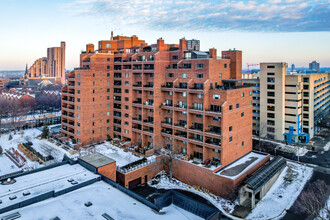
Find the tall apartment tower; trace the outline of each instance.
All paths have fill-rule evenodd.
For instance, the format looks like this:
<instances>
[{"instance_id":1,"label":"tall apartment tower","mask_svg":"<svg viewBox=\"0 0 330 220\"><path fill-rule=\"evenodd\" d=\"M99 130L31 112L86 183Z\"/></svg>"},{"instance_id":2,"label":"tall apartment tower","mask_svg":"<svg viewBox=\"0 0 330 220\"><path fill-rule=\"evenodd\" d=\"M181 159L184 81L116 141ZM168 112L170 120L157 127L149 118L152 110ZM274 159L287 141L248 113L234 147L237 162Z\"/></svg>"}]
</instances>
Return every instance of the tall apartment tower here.
<instances>
[{"instance_id":1,"label":"tall apartment tower","mask_svg":"<svg viewBox=\"0 0 330 220\"><path fill-rule=\"evenodd\" d=\"M187 50L199 51L200 49L200 40L193 39L191 40L187 40Z\"/></svg>"},{"instance_id":2,"label":"tall apartment tower","mask_svg":"<svg viewBox=\"0 0 330 220\"><path fill-rule=\"evenodd\" d=\"M318 62L314 61L310 63L309 64L309 71L312 72L319 72L320 70L320 64Z\"/></svg>"},{"instance_id":3,"label":"tall apartment tower","mask_svg":"<svg viewBox=\"0 0 330 220\"><path fill-rule=\"evenodd\" d=\"M60 47L56 47L48 48L47 51L47 73L48 77L65 78L65 42L61 42L61 46Z\"/></svg>"},{"instance_id":4,"label":"tall apartment tower","mask_svg":"<svg viewBox=\"0 0 330 220\"><path fill-rule=\"evenodd\" d=\"M296 73L286 74L286 63L260 63L260 76L249 79L244 79L244 85L253 87L253 134L272 139L284 140L290 143L307 143L313 137L315 132L318 128L318 125L324 117L330 113L330 89L328 85L330 81L329 73L324 73L302 74Z\"/></svg>"},{"instance_id":5,"label":"tall apartment tower","mask_svg":"<svg viewBox=\"0 0 330 220\"><path fill-rule=\"evenodd\" d=\"M165 44L164 39L158 39L156 44L149 45L135 36L130 37L116 36L111 40L99 41L98 53L95 52L94 45L90 44L86 45L86 51L80 55L80 67L69 73L67 86L62 88L62 138L73 139L77 142L77 147L106 140L108 138L118 138L133 149L147 155L155 150L171 144L174 151L206 161L214 161L224 165L228 164L252 150L252 89L243 87L241 79L242 51L224 51L225 59L217 59L217 51L213 48L205 52L198 52L187 50L187 43L186 39L180 39L180 44Z\"/></svg>"}]
</instances>

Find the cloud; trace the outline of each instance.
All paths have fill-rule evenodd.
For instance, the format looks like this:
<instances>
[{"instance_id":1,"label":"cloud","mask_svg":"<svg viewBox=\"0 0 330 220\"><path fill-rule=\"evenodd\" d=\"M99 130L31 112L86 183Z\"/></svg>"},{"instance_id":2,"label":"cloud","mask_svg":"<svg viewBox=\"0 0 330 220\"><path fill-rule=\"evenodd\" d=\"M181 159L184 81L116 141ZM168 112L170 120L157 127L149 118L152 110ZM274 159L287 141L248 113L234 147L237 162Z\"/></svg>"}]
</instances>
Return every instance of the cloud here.
<instances>
[{"instance_id":1,"label":"cloud","mask_svg":"<svg viewBox=\"0 0 330 220\"><path fill-rule=\"evenodd\" d=\"M254 1L232 0L212 0L208 1L202 0L181 0L177 1L173 0L148 0L144 1L140 0L76 0L71 3L64 5L63 8L72 14L85 16L88 15L96 18L105 19L113 25L118 27L123 25L130 27L145 27L157 30L216 30L220 31L225 30L255 31L278 32L299 32L322 31L330 31L330 8L329 0L321 0L317 1L309 0L272 0Z\"/></svg>"}]
</instances>

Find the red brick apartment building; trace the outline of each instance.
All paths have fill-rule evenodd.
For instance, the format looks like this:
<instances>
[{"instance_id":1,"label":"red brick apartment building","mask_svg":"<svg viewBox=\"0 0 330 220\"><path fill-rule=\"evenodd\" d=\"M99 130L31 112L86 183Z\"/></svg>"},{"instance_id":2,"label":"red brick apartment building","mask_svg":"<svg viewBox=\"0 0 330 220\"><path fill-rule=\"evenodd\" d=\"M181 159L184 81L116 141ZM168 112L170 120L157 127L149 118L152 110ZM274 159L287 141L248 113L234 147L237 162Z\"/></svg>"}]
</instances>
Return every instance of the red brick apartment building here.
<instances>
[{"instance_id":1,"label":"red brick apartment building","mask_svg":"<svg viewBox=\"0 0 330 220\"><path fill-rule=\"evenodd\" d=\"M237 50L222 51L221 57L217 57L217 50L213 48L206 52L187 50L186 39L180 39L179 44L165 44L164 39L158 39L156 44L149 45L144 41L135 36L129 37L117 36L109 40L99 41L98 50L94 50L94 44L87 44L86 51L80 54L80 67L69 73L68 78L68 83L62 90L62 135L70 139L74 138L79 146L103 141L107 139L116 137L135 147L140 153L149 154L167 144L172 144L175 152L185 154L189 157L199 158L204 162L211 161L221 163L222 167L234 161L252 150L252 103L251 88L243 88L241 83L242 69L242 52Z\"/></svg>"}]
</instances>

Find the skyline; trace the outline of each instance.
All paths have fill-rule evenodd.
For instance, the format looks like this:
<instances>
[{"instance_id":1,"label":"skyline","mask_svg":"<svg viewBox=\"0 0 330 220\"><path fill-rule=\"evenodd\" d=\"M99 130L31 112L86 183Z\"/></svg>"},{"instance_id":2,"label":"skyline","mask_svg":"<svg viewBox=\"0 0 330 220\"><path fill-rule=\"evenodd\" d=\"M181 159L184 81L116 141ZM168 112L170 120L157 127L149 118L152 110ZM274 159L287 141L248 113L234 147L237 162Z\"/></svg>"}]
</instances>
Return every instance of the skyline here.
<instances>
[{"instance_id":1,"label":"skyline","mask_svg":"<svg viewBox=\"0 0 330 220\"><path fill-rule=\"evenodd\" d=\"M0 70L10 70L25 69L25 65L31 66L35 60L46 55L48 47L58 46L61 41L65 41L67 45L66 64L66 69L72 69L79 65L79 55L87 43L92 43L96 45L99 40L108 40L112 29L115 35L137 36L150 44L157 43L153 40L162 37L166 43L178 43L180 38L190 39L195 38L201 40L201 50L207 50L213 47L218 49L218 56L221 51L235 48L243 51L243 68L246 68L246 63L275 62L287 62L290 66L293 62L298 67L307 67L309 62L316 60L323 67L330 67L330 45L328 41L330 37L330 24L326 21L330 18L329 1L296 1L292 0L282 1L277 0L267 1L258 4L254 1L223 1L219 4L214 1L204 2L178 1L128 1L107 0L77 1L62 0L54 2L47 2L36 0L28 1L14 0L9 2L0 1L2 12L0 16L4 22L0 24L0 28L7 34L1 34L0 39L2 51L0 58ZM199 6L191 6L192 3Z\"/></svg>"}]
</instances>

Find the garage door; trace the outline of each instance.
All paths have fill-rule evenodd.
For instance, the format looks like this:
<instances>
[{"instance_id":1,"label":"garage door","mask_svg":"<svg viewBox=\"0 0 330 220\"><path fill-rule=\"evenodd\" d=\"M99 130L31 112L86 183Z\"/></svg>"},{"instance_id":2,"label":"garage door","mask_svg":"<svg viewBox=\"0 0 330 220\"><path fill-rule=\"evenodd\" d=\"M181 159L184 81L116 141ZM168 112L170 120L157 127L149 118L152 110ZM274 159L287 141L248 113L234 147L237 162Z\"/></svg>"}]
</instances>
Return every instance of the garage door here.
<instances>
[{"instance_id":1,"label":"garage door","mask_svg":"<svg viewBox=\"0 0 330 220\"><path fill-rule=\"evenodd\" d=\"M141 178L142 177L138 178L129 182L129 189L133 189L137 187L137 186L141 184Z\"/></svg>"}]
</instances>

